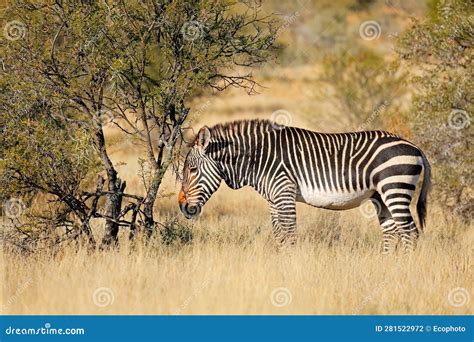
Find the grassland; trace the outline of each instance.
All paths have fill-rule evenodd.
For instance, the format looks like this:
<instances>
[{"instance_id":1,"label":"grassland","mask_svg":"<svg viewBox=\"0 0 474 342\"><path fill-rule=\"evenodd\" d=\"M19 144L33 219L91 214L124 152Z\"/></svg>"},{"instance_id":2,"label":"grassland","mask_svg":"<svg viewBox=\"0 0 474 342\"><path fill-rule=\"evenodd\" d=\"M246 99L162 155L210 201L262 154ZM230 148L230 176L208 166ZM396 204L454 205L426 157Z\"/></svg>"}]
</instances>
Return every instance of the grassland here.
<instances>
[{"instance_id":1,"label":"grassland","mask_svg":"<svg viewBox=\"0 0 474 342\"><path fill-rule=\"evenodd\" d=\"M421 239L418 249L411 255L398 254L387 256L380 255L380 234L376 219L363 216L358 209L341 213L323 211L302 205L298 207L299 221L299 241L297 247L278 253L272 242L270 224L265 204L254 191L221 189L211 201L200 219L193 226L193 241L187 244L177 243L166 246L156 240L146 245L138 243L132 248L124 237L120 249L106 252L89 252L84 248L69 247L52 257L50 253L40 253L28 258L10 255L4 259L3 312L11 314L329 314L472 314L473 310L469 298L473 281L472 250L474 235L472 228L443 216L439 210L431 210L426 231Z\"/></svg>"}]
</instances>

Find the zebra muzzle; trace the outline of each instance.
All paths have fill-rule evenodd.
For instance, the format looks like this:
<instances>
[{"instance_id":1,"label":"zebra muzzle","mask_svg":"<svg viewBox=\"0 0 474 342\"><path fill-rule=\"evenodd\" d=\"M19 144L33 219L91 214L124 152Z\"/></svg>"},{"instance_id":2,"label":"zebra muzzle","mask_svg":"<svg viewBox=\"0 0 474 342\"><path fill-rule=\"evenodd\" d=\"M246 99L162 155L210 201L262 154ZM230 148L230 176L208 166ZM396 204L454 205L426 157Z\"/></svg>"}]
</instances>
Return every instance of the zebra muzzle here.
<instances>
[{"instance_id":1,"label":"zebra muzzle","mask_svg":"<svg viewBox=\"0 0 474 342\"><path fill-rule=\"evenodd\" d=\"M194 206L189 206L187 203L183 203L180 207L181 207L181 210L186 218L189 219L190 219L199 215L201 211L201 209L200 207L196 205Z\"/></svg>"}]
</instances>

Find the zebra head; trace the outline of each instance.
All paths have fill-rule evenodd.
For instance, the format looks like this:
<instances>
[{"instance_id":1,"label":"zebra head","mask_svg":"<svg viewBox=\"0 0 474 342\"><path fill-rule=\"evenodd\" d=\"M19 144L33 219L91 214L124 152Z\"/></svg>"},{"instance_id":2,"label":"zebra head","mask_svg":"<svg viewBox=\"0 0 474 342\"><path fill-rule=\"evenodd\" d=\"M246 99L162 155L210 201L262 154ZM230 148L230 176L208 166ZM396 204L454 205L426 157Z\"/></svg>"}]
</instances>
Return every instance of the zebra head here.
<instances>
[{"instance_id":1,"label":"zebra head","mask_svg":"<svg viewBox=\"0 0 474 342\"><path fill-rule=\"evenodd\" d=\"M200 214L202 208L211 196L218 188L222 179L221 173L216 161L212 159L207 150L211 137L211 133L208 127L204 126L199 132L197 137L191 149L188 153L186 157L183 169L183 174L182 187L178 198L179 206L185 217L189 219L195 217Z\"/></svg>"}]
</instances>

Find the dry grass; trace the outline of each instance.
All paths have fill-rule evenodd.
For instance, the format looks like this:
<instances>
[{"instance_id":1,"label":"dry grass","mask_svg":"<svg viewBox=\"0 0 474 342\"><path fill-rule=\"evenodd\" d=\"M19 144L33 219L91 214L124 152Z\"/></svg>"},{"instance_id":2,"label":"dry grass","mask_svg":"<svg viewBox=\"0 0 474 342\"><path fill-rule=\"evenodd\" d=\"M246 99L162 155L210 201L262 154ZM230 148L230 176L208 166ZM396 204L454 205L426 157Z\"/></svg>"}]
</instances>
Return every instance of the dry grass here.
<instances>
[{"instance_id":1,"label":"dry grass","mask_svg":"<svg viewBox=\"0 0 474 342\"><path fill-rule=\"evenodd\" d=\"M296 247L284 252L277 252L272 243L269 220L265 203L252 191L234 191L221 189L211 201L202 217L192 227L193 239L190 243L161 244L158 238L147 246L139 243L132 249L124 235L120 249L110 252L89 252L83 248L76 251L72 246L53 257L44 253L27 258L12 254L4 255L3 312L10 314L473 314L470 302L458 308L450 304L448 295L452 289L460 287L472 292L472 247L474 235L471 228L443 218L439 210L432 210L427 229L416 252L409 256L403 255L382 256L379 251L380 235L376 220L364 218L357 209L342 213L337 213L299 206L299 243ZM101 288L108 288L95 302L109 304L103 308L94 303L94 292ZM272 304L272 293L279 288L285 289L273 296L276 306Z\"/></svg>"}]
</instances>

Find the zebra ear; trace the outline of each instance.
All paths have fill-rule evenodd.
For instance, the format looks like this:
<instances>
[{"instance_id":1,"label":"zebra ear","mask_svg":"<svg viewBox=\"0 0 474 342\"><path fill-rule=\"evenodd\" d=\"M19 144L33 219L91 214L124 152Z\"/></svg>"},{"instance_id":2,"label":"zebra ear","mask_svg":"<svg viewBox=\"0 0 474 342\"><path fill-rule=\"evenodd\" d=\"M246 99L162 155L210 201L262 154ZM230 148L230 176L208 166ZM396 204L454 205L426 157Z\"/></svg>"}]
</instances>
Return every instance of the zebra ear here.
<instances>
[{"instance_id":1,"label":"zebra ear","mask_svg":"<svg viewBox=\"0 0 474 342\"><path fill-rule=\"evenodd\" d=\"M211 138L211 134L209 128L206 126L205 126L201 128L198 134L197 141L197 146L201 147L205 150L209 143Z\"/></svg>"}]
</instances>

